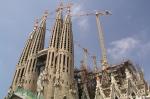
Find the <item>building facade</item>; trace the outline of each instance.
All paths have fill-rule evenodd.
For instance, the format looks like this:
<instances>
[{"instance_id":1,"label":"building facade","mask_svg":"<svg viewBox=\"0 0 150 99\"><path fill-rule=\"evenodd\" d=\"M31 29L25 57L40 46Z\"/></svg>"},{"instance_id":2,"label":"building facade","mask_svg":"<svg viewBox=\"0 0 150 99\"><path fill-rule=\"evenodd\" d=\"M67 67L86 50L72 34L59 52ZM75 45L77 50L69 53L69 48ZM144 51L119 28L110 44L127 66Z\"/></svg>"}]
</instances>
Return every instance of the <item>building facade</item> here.
<instances>
[{"instance_id":1,"label":"building facade","mask_svg":"<svg viewBox=\"0 0 150 99\"><path fill-rule=\"evenodd\" d=\"M142 71L134 66L130 61L125 61L118 65L113 66L109 66L109 67L103 70L97 70L96 68L92 71L88 71L81 63L81 69L75 69L74 64L74 48L73 37L72 24L71 17L69 9L64 17L62 8L58 8L56 12L55 22L52 31L52 33L48 48L44 48L45 37L46 29L47 13L46 11L39 23L36 20L34 28L29 37L26 43L18 63L16 67L16 71L9 91L6 99L150 99L150 89L148 83L144 80L144 76Z\"/></svg>"}]
</instances>

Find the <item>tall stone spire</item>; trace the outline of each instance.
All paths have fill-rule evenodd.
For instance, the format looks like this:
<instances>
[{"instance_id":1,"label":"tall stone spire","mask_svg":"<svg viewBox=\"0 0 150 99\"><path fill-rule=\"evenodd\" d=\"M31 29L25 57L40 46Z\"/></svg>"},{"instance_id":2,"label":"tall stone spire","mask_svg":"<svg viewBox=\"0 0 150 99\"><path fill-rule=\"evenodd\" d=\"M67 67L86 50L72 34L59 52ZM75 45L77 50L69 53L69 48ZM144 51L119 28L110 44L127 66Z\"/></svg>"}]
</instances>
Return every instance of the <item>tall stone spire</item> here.
<instances>
[{"instance_id":1,"label":"tall stone spire","mask_svg":"<svg viewBox=\"0 0 150 99\"><path fill-rule=\"evenodd\" d=\"M36 83L37 77L36 64L37 60L36 59L36 55L38 52L39 51L43 49L44 49L45 34L46 30L46 24L47 14L49 13L45 12L44 16L42 17L38 28L36 31L36 33L34 37L31 39L33 39L31 47L31 52L28 58L27 62L26 66L27 65L25 70L25 74L24 85L23 87L26 89L28 89L34 91L36 90Z\"/></svg>"},{"instance_id":2,"label":"tall stone spire","mask_svg":"<svg viewBox=\"0 0 150 99\"><path fill-rule=\"evenodd\" d=\"M65 16L65 22L64 20L62 32L60 39L60 44L58 50L58 57L56 74L55 85L54 99L77 99L71 92L70 94L70 89L71 91L74 86L73 82L74 76L73 77L74 69L74 60L73 55L74 57L73 52L73 41L72 26L71 17L69 13ZM69 86L71 87L68 87Z\"/></svg>"},{"instance_id":3,"label":"tall stone spire","mask_svg":"<svg viewBox=\"0 0 150 99\"><path fill-rule=\"evenodd\" d=\"M30 55L35 54L39 51L43 49L44 47L45 36L46 28L46 22L47 14L48 14L46 11L45 13L41 20L39 27L35 36L35 38L33 38L34 40L32 44L31 53Z\"/></svg>"},{"instance_id":4,"label":"tall stone spire","mask_svg":"<svg viewBox=\"0 0 150 99\"><path fill-rule=\"evenodd\" d=\"M38 28L38 20L35 21L37 22L35 22L33 31L31 32L29 37L27 41L26 42L25 46L21 55L18 63L16 67L16 70L12 84L12 89L15 90L16 90L16 87L19 86L20 82L21 83L23 77L24 71L25 73L25 68L28 57L31 51L31 45L33 41L33 37L35 36L37 28Z\"/></svg>"},{"instance_id":5,"label":"tall stone spire","mask_svg":"<svg viewBox=\"0 0 150 99\"><path fill-rule=\"evenodd\" d=\"M56 16L56 18L52 32L51 40L50 41L49 45L47 58L46 65L46 69L48 69L49 81L47 86L46 84L46 87L44 89L44 93L45 99L52 99L54 96L54 83L56 71L57 68L56 67L57 65L56 64L58 59L57 55L58 49L58 47L60 43L60 38L63 25L62 10L60 7L57 11Z\"/></svg>"},{"instance_id":6,"label":"tall stone spire","mask_svg":"<svg viewBox=\"0 0 150 99\"><path fill-rule=\"evenodd\" d=\"M27 41L22 53L20 58L18 64L19 65L26 63L28 57L31 50L31 48L30 50L31 46L33 39L32 39L35 35L35 33L38 27L38 21L36 18L36 20L33 31L31 33L28 40Z\"/></svg>"},{"instance_id":7,"label":"tall stone spire","mask_svg":"<svg viewBox=\"0 0 150 99\"><path fill-rule=\"evenodd\" d=\"M53 28L52 33L51 39L49 44L49 48L57 48L58 50L59 40L59 39L61 32L63 24L62 13L62 9L58 9L57 11L55 23Z\"/></svg>"}]
</instances>

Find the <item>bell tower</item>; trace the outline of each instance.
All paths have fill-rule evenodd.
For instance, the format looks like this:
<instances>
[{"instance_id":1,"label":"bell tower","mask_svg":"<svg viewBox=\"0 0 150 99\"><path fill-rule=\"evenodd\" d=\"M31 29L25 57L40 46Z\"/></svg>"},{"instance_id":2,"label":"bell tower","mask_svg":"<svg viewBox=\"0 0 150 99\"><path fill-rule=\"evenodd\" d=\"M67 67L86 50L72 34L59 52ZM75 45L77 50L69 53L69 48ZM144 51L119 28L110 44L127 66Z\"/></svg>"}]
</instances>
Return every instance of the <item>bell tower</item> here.
<instances>
[{"instance_id":1,"label":"bell tower","mask_svg":"<svg viewBox=\"0 0 150 99\"><path fill-rule=\"evenodd\" d=\"M46 30L46 21L48 13L46 11L44 15L41 19L38 29L37 29L35 34L32 39L33 39L30 50L31 50L31 51L27 60L25 71L24 83L23 86L24 88L29 90L36 91L36 83L37 79L36 64L37 60L36 56L39 50L40 51L44 49L45 34Z\"/></svg>"},{"instance_id":2,"label":"bell tower","mask_svg":"<svg viewBox=\"0 0 150 99\"><path fill-rule=\"evenodd\" d=\"M51 40L50 41L48 51L46 63L46 68L48 72L48 76L49 80L48 84L44 87L44 93L45 99L53 99L54 97L54 86L55 76L57 68L57 64L58 56L57 57L58 53L57 55L59 45L60 43L60 38L62 30L63 22L62 13L62 9L60 8L58 8L56 13L56 17L54 25L52 32Z\"/></svg>"},{"instance_id":3,"label":"bell tower","mask_svg":"<svg viewBox=\"0 0 150 99\"><path fill-rule=\"evenodd\" d=\"M27 60L31 51L31 50L33 39L36 33L38 26L38 20L36 20L33 31L31 32L29 37L27 41L26 42L25 46L19 60L18 64L16 66L16 70L13 80L11 87L12 85L12 89L14 92L19 85L20 87L20 85L22 82L24 75L26 66Z\"/></svg>"},{"instance_id":4,"label":"bell tower","mask_svg":"<svg viewBox=\"0 0 150 99\"><path fill-rule=\"evenodd\" d=\"M74 58L73 45L73 40L72 25L70 13L70 10L68 10L68 12L63 23L63 26L60 38L60 42L58 50L58 59L56 67L57 68L56 71L55 85L54 83L55 88L54 95L54 99L78 99L74 96L72 96L71 91L74 86L73 82L74 76L74 60L73 56Z\"/></svg>"}]
</instances>

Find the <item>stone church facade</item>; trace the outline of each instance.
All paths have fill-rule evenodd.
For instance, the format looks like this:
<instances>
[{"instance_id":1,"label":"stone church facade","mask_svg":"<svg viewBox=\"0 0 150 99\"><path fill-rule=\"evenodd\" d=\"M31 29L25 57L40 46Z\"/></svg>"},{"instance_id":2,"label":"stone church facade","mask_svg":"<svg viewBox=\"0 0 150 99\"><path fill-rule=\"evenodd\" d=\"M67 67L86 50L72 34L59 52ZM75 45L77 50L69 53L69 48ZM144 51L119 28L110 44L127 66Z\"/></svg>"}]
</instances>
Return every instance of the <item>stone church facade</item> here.
<instances>
[{"instance_id":1,"label":"stone church facade","mask_svg":"<svg viewBox=\"0 0 150 99\"><path fill-rule=\"evenodd\" d=\"M72 22L70 14L70 10L69 9L64 17L63 14L63 9L58 8L56 12L55 22L52 31L51 39L50 39L48 48L44 48L45 37L46 29L47 13L46 11L39 23L36 20L33 31L30 34L19 60L18 64L16 65L16 69L13 80L6 99L150 99L150 89L148 83L144 80L144 76L143 71L138 68L130 61L125 61L119 64L120 65L110 66L103 70L88 71L87 69L83 68L79 69L75 69L74 64L74 47L72 26ZM84 67L82 63L80 67Z\"/></svg>"}]
</instances>

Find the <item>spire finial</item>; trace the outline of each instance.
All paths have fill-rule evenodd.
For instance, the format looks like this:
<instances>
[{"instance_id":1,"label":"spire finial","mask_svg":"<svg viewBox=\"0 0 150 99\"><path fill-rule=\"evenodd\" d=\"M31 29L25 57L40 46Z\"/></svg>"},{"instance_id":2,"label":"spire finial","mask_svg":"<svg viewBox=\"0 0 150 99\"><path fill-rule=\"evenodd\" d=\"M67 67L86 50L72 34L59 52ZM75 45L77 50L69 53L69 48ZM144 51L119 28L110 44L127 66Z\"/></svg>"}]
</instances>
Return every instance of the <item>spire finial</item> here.
<instances>
[{"instance_id":1,"label":"spire finial","mask_svg":"<svg viewBox=\"0 0 150 99\"><path fill-rule=\"evenodd\" d=\"M39 18L36 18L34 24L34 29L35 31L38 27L38 22L39 24L38 19Z\"/></svg>"},{"instance_id":2,"label":"spire finial","mask_svg":"<svg viewBox=\"0 0 150 99\"><path fill-rule=\"evenodd\" d=\"M67 7L67 12L70 16L71 11L71 5Z\"/></svg>"},{"instance_id":3,"label":"spire finial","mask_svg":"<svg viewBox=\"0 0 150 99\"><path fill-rule=\"evenodd\" d=\"M64 5L63 6L63 2L64 1L60 0L60 3L56 9L56 13L57 12L60 10L62 10Z\"/></svg>"},{"instance_id":4,"label":"spire finial","mask_svg":"<svg viewBox=\"0 0 150 99\"><path fill-rule=\"evenodd\" d=\"M45 18L47 18L49 13L48 14L48 10L45 10L44 15Z\"/></svg>"}]
</instances>

